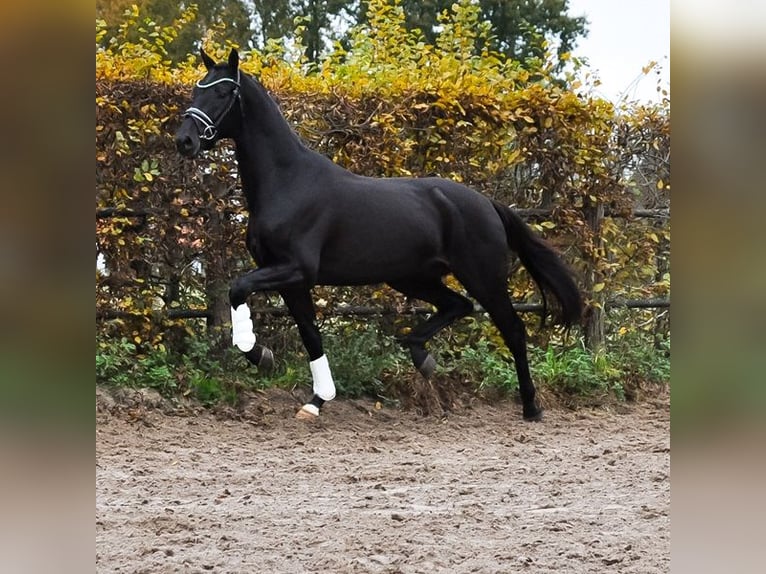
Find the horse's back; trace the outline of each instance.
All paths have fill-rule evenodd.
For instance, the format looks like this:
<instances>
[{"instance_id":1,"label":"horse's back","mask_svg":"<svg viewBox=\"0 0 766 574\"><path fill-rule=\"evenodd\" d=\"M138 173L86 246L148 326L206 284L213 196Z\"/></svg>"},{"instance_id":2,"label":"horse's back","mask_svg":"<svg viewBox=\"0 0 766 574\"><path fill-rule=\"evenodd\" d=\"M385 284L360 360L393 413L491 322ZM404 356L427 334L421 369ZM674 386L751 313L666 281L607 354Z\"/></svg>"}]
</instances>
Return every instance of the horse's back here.
<instances>
[{"instance_id":1,"label":"horse's back","mask_svg":"<svg viewBox=\"0 0 766 574\"><path fill-rule=\"evenodd\" d=\"M505 245L501 223L488 199L461 184L440 178L372 178L350 175L339 178L333 190L324 190L328 205L328 224L321 252L318 282L326 284L357 284L387 282L419 275L440 276L452 271L453 259L466 259L472 248L472 243L486 244L489 237L498 245Z\"/></svg>"}]
</instances>

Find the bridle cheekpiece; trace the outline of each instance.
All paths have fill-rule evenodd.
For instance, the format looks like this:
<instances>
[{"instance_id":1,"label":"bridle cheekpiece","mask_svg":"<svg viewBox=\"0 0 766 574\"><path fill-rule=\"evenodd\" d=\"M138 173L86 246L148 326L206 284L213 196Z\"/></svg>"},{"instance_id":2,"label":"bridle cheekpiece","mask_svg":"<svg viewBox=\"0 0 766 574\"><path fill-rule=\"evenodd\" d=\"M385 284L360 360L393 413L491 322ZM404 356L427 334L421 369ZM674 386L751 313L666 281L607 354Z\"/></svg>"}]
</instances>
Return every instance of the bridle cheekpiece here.
<instances>
[{"instance_id":1,"label":"bridle cheekpiece","mask_svg":"<svg viewBox=\"0 0 766 574\"><path fill-rule=\"evenodd\" d=\"M212 141L216 138L218 131L218 127L234 105L236 101L240 99L240 72L237 68L237 80L226 77L206 83L199 81L195 84L198 88L203 89L209 88L222 83L233 83L236 87L229 103L222 113L220 113L215 121L204 111L195 107L190 107L184 112L183 117L191 117L201 128L199 136L202 140Z\"/></svg>"}]
</instances>

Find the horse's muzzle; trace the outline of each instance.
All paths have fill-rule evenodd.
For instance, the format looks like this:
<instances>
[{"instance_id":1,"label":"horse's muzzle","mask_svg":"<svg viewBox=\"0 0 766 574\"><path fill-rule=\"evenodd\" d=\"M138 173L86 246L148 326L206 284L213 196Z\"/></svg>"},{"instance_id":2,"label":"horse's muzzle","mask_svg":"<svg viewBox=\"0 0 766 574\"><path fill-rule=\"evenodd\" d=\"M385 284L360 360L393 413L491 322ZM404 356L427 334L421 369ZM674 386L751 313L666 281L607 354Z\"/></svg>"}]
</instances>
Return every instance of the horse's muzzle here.
<instances>
[{"instance_id":1,"label":"horse's muzzle","mask_svg":"<svg viewBox=\"0 0 766 574\"><path fill-rule=\"evenodd\" d=\"M193 158L200 152L200 143L198 138L194 138L189 134L178 134L175 139L176 145L179 153L183 156L189 158Z\"/></svg>"},{"instance_id":2,"label":"horse's muzzle","mask_svg":"<svg viewBox=\"0 0 766 574\"><path fill-rule=\"evenodd\" d=\"M181 125L175 136L175 141L178 152L183 156L189 158L194 158L199 154L201 147L201 142L195 125L192 119L187 118Z\"/></svg>"}]
</instances>

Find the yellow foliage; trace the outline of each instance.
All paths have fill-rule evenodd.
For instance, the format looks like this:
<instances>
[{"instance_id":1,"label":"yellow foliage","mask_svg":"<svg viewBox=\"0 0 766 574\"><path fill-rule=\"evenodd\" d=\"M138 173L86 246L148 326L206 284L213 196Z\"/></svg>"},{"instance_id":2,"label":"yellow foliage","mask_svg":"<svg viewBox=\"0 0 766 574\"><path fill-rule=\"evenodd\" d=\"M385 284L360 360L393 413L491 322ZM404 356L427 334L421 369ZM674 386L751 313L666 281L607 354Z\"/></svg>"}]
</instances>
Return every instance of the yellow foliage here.
<instances>
[{"instance_id":1,"label":"yellow foliage","mask_svg":"<svg viewBox=\"0 0 766 574\"><path fill-rule=\"evenodd\" d=\"M338 46L320 65L312 67L302 60L303 48L286 49L272 41L264 51L240 51L242 70L258 77L276 98L287 118L309 145L356 172L372 176L439 175L463 182L500 201L522 207L552 207L554 215L535 224L580 272L592 275L591 290L625 298L668 292L670 279L654 281L669 241L669 230L606 219L597 231L588 224L587 214L598 206L629 212L635 205L664 205L669 191L669 115L667 106L614 105L585 91L583 79L572 77L567 88L550 76L551 62L544 62L534 75L500 54L475 50L490 33L473 1L459 0L441 18L442 31L435 45L427 44L419 32L407 30L398 0L370 0L368 23L353 30L348 50ZM98 300L125 309L150 311L162 306L165 286L148 273L134 271L136 258L159 262L191 285L184 306L205 305L206 286L189 273L191 259L214 245L221 260L214 272L227 279L242 261L240 221L227 221L215 237L200 222L225 206L213 190L231 186L230 158L212 153L207 173L185 174L173 151L170 128L203 70L196 54L172 66L166 52L181 28L197 16L193 3L172 26L161 27L130 7L116 37L103 46L107 22L96 20L97 208L154 209L165 217L164 225L145 228L143 237L128 237L127 231L139 226L135 219L100 221L96 231L100 250L108 254L111 276L100 277ZM202 41L208 54L224 61L230 48L225 29L215 28ZM526 274L514 273L511 290L515 298L533 298L535 291ZM148 320L128 325L145 341L159 341ZM137 275L129 287L118 286L116 277ZM322 296L329 301L352 297L345 293Z\"/></svg>"}]
</instances>

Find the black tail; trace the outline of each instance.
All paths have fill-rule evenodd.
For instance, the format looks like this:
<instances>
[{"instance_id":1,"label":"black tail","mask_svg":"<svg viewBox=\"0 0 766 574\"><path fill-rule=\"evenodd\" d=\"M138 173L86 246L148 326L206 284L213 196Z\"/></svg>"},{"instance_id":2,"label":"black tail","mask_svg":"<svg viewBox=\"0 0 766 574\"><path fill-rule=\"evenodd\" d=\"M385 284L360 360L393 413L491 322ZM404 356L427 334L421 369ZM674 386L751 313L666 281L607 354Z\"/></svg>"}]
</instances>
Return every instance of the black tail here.
<instances>
[{"instance_id":1,"label":"black tail","mask_svg":"<svg viewBox=\"0 0 766 574\"><path fill-rule=\"evenodd\" d=\"M496 201L492 202L506 229L509 246L517 255L540 289L543 297L543 322L547 313L546 292L553 294L560 307L558 321L567 327L580 322L583 310L583 302L581 294L573 278L573 272L562 260L558 254L541 238L515 213L511 209Z\"/></svg>"}]
</instances>

